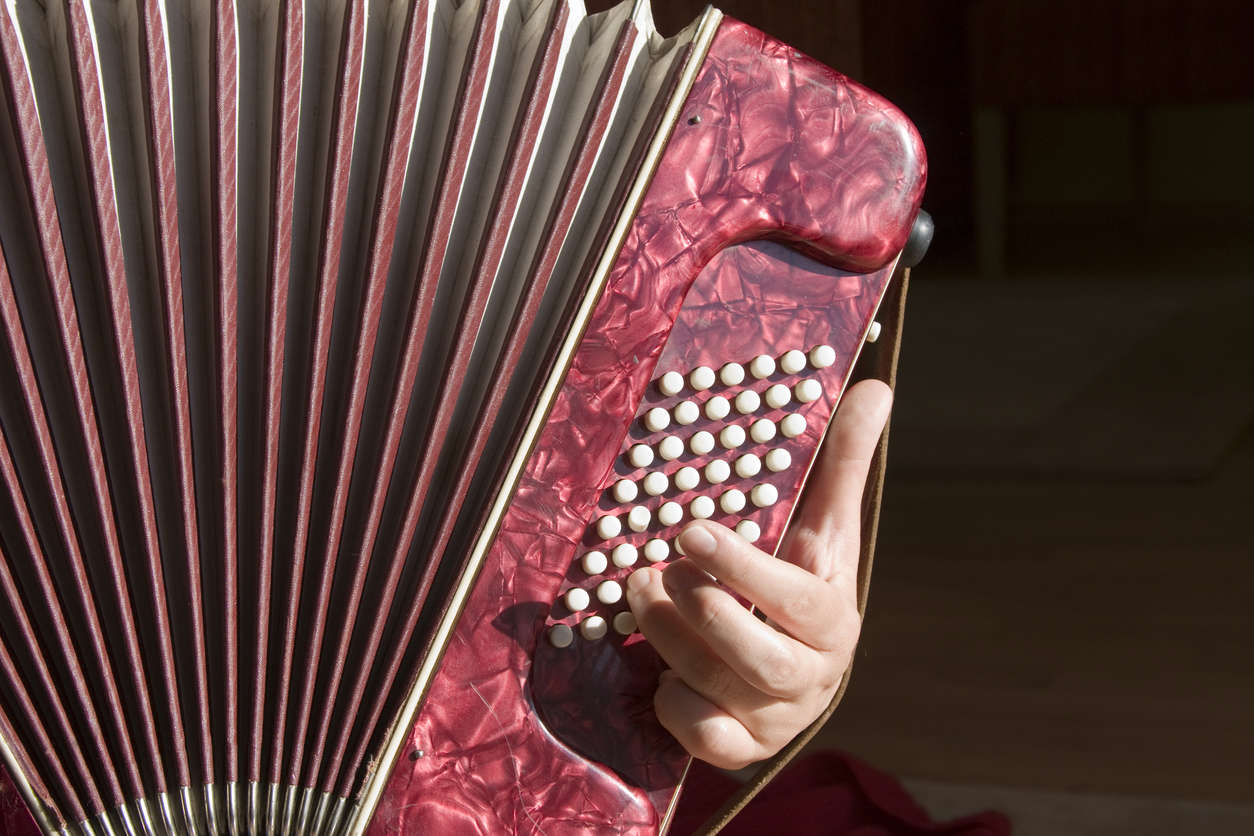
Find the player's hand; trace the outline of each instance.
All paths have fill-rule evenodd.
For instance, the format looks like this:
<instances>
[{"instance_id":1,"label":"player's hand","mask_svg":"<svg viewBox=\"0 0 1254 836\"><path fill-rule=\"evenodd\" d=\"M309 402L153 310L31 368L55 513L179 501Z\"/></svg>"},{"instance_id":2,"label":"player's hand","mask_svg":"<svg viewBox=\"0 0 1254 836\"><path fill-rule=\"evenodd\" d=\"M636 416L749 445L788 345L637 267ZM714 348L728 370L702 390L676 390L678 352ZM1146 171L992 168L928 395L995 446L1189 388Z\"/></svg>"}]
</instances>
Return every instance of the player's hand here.
<instances>
[{"instance_id":1,"label":"player's hand","mask_svg":"<svg viewBox=\"0 0 1254 836\"><path fill-rule=\"evenodd\" d=\"M629 578L627 598L642 632L671 668L661 676L654 702L658 719L692 755L721 768L738 769L775 754L822 713L831 701L852 656L861 625L856 603L862 496L869 465L890 409L891 391L880 381L865 381L850 388L842 400L797 514L775 559L725 527L708 521L693 522L679 535L686 557L660 570L642 567ZM769 621L761 621L728 593L730 589L752 602Z\"/></svg>"}]
</instances>

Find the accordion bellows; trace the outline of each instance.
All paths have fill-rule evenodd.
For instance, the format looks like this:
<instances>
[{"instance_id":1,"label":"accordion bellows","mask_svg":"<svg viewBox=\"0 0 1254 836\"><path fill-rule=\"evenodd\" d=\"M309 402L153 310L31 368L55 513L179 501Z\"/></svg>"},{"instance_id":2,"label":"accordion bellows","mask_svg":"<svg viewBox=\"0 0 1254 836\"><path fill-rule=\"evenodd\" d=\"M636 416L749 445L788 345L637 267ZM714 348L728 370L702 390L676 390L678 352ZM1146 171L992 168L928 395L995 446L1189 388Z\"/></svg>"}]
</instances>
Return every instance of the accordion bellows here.
<instances>
[{"instance_id":1,"label":"accordion bellows","mask_svg":"<svg viewBox=\"0 0 1254 836\"><path fill-rule=\"evenodd\" d=\"M921 143L907 119L872 92L713 9L676 37L661 38L641 1L589 16L577 0L215 0L6 0L0 19L0 676L0 827L7 833L660 832L672 811L688 758L651 715L659 661L621 603L621 583L634 566L674 559L674 534L695 516L729 523L769 552L776 547L919 208L926 173Z\"/></svg>"}]
</instances>

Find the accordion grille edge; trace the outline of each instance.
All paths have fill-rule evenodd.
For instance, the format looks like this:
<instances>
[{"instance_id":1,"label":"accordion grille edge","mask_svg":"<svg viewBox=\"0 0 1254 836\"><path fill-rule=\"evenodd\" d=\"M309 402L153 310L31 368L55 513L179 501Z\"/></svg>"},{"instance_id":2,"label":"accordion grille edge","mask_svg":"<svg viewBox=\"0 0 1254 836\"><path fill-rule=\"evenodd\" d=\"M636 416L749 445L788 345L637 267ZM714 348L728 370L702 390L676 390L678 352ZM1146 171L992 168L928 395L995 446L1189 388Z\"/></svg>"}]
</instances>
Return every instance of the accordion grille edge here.
<instances>
[{"instance_id":1,"label":"accordion grille edge","mask_svg":"<svg viewBox=\"0 0 1254 836\"><path fill-rule=\"evenodd\" d=\"M3 315L0 576L0 758L30 811L22 813L0 774L0 822L17 831L109 833L663 832L689 760L650 713L659 660L625 612L620 586L637 562L671 560L680 521L705 516L732 524L769 552L777 547L918 211L927 170L918 136L897 109L855 83L713 9L674 39L659 38L643 1L588 17L574 0L393 4L142 0L113 7L13 0L0 18L4 63L3 178L17 200L0 214L0 311Z\"/></svg>"}]
</instances>

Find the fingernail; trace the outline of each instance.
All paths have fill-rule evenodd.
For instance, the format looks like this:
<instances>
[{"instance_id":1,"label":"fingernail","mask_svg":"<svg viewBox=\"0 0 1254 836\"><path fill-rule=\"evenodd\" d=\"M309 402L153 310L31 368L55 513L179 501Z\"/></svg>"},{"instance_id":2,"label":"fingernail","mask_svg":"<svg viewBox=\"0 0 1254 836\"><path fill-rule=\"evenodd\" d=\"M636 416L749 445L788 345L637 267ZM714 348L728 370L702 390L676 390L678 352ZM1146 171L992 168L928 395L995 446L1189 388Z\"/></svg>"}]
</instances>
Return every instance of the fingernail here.
<instances>
[{"instance_id":1,"label":"fingernail","mask_svg":"<svg viewBox=\"0 0 1254 836\"><path fill-rule=\"evenodd\" d=\"M680 536L681 541L686 554L701 557L707 557L713 554L717 545L716 539L702 526L694 525L685 529Z\"/></svg>"},{"instance_id":2,"label":"fingernail","mask_svg":"<svg viewBox=\"0 0 1254 836\"><path fill-rule=\"evenodd\" d=\"M627 580L627 584L629 591L638 592L644 589L651 582L651 569L643 568L632 573Z\"/></svg>"}]
</instances>

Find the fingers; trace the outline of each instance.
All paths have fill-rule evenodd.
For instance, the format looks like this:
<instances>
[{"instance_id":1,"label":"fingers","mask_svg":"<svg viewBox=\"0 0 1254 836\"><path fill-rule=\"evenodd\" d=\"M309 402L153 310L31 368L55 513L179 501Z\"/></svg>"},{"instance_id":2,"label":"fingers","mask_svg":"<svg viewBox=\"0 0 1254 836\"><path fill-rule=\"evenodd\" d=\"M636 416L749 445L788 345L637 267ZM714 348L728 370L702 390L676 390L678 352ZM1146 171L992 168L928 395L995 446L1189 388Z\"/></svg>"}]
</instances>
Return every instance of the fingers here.
<instances>
[{"instance_id":1,"label":"fingers","mask_svg":"<svg viewBox=\"0 0 1254 836\"><path fill-rule=\"evenodd\" d=\"M687 557L727 587L752 602L774 623L793 637L815 649L826 651L850 649L857 636L856 608L842 598L839 590L803 568L766 554L726 527L701 520L690 525L679 535ZM667 576L684 564L681 560L666 570ZM769 629L745 610L745 618Z\"/></svg>"},{"instance_id":2,"label":"fingers","mask_svg":"<svg viewBox=\"0 0 1254 836\"><path fill-rule=\"evenodd\" d=\"M877 380L865 380L848 389L842 399L824 442L814 469L807 482L804 499L779 551L780 557L829 581L839 581L847 591L852 592L859 550L863 493L871 462L888 417L892 396L887 385Z\"/></svg>"},{"instance_id":3,"label":"fingers","mask_svg":"<svg viewBox=\"0 0 1254 836\"><path fill-rule=\"evenodd\" d=\"M764 758L771 754L740 721L690 688L673 671L664 671L659 680L659 686L654 699L655 712L660 722L691 755L724 769L739 769Z\"/></svg>"},{"instance_id":4,"label":"fingers","mask_svg":"<svg viewBox=\"0 0 1254 836\"><path fill-rule=\"evenodd\" d=\"M760 620L695 565L687 561L679 561L663 571L663 586L678 611L714 654L726 663L733 672L755 689L773 697L793 699L827 684L819 681L820 660L814 651L786 636Z\"/></svg>"}]
</instances>

